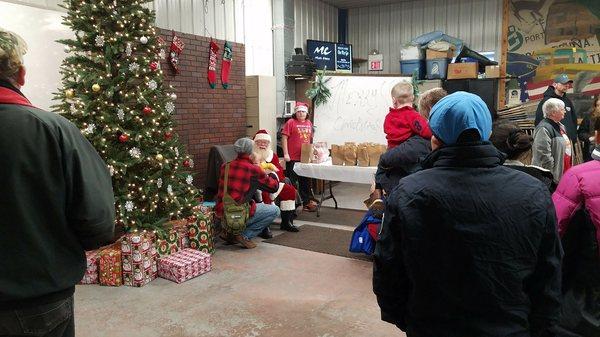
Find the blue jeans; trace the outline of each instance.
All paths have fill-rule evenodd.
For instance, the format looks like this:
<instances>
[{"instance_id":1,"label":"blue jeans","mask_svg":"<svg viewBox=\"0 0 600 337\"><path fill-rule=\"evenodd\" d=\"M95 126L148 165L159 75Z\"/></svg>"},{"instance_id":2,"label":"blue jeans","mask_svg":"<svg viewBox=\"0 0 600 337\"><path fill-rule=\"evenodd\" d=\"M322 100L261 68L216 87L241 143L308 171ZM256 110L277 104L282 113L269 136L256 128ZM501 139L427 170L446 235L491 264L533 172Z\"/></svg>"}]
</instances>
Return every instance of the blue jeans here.
<instances>
[{"instance_id":1,"label":"blue jeans","mask_svg":"<svg viewBox=\"0 0 600 337\"><path fill-rule=\"evenodd\" d=\"M68 298L54 303L39 305L29 308L16 310L0 311L0 336L19 336L23 335L30 336L59 337L75 337L74 329L73 296Z\"/></svg>"},{"instance_id":2,"label":"blue jeans","mask_svg":"<svg viewBox=\"0 0 600 337\"><path fill-rule=\"evenodd\" d=\"M279 207L275 205L267 205L263 203L256 203L256 209L254 215L250 218L246 224L246 229L242 232L242 236L249 240L255 237L263 231L267 227L272 223L274 219L280 215Z\"/></svg>"}]
</instances>

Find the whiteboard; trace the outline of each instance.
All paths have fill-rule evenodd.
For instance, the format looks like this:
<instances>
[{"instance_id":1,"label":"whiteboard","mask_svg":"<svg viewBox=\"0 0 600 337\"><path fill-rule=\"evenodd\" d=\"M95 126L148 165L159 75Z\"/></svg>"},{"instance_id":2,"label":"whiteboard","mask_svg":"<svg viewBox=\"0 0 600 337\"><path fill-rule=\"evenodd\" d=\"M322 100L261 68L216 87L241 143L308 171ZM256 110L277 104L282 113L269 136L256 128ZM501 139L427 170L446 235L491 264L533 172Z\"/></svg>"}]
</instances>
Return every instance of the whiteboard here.
<instances>
[{"instance_id":1,"label":"whiteboard","mask_svg":"<svg viewBox=\"0 0 600 337\"><path fill-rule=\"evenodd\" d=\"M24 57L26 72L26 82L21 91L29 98L33 105L42 109L49 110L52 103L53 94L61 85L61 76L58 69L66 55L64 51L64 46L54 41L65 38L72 38L73 34L69 28L62 24L62 12L37 8L29 6L10 3L0 1L0 27L20 35L28 45L28 51Z\"/></svg>"},{"instance_id":2,"label":"whiteboard","mask_svg":"<svg viewBox=\"0 0 600 337\"><path fill-rule=\"evenodd\" d=\"M372 142L382 144L387 144L383 128L384 120L392 104L391 91L394 85L400 82L411 82L411 77L344 76L325 76L324 79L330 79L327 85L332 95L326 103L315 108L314 117L314 124L315 128L314 137L314 142L325 141L330 148L332 144L342 144L346 142Z\"/></svg>"}]
</instances>

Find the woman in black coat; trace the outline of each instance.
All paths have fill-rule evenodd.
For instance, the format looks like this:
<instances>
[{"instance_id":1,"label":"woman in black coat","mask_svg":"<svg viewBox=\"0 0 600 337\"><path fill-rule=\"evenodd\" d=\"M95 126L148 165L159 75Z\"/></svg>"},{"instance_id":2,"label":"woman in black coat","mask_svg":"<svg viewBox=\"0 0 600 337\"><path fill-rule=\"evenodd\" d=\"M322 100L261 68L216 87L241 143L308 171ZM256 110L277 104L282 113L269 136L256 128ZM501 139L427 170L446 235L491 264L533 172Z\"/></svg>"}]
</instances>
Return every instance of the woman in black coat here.
<instances>
[{"instance_id":1,"label":"woman in black coat","mask_svg":"<svg viewBox=\"0 0 600 337\"><path fill-rule=\"evenodd\" d=\"M547 187L552 194L556 188L556 184L553 180L553 176L550 171L540 167L532 165L525 165L522 161L530 155L533 141L533 138L515 124L507 121L496 121L493 125L492 133L490 140L497 149L501 151L506 155L506 159L504 165L526 173L542 181Z\"/></svg>"}]
</instances>

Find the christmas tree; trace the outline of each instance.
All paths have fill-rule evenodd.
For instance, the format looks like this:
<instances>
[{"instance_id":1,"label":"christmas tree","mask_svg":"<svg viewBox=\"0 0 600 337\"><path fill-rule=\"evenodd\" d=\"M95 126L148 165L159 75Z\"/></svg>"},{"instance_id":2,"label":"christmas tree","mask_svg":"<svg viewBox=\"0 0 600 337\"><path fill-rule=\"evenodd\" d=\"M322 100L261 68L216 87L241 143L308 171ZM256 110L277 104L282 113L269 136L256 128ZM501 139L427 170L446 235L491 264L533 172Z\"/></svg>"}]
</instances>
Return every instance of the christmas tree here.
<instances>
[{"instance_id":1,"label":"christmas tree","mask_svg":"<svg viewBox=\"0 0 600 337\"><path fill-rule=\"evenodd\" d=\"M175 109L174 100L176 96L164 82L160 62L165 56L161 40L154 27L154 12L142 5L152 0L66 0L64 7L68 11L64 21L75 33L74 39L61 40L68 54L61 67L62 87L55 97L59 102L54 108L75 124L95 147L107 164L112 176L116 203L117 223L126 229L160 229L164 221L190 216L199 192L192 184L193 178L189 171L193 166L193 161L185 152L174 130L174 122L171 115Z\"/></svg>"}]
</instances>

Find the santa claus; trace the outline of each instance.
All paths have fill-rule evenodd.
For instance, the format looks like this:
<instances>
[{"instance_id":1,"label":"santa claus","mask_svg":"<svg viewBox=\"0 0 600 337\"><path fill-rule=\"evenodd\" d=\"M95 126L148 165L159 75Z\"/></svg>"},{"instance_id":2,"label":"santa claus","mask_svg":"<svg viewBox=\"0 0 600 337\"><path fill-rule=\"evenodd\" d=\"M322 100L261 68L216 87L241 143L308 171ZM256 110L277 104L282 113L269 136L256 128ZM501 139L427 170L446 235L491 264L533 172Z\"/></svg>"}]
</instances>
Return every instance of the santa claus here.
<instances>
[{"instance_id":1,"label":"santa claus","mask_svg":"<svg viewBox=\"0 0 600 337\"><path fill-rule=\"evenodd\" d=\"M271 170L275 171L279 179L279 188L277 192L271 194L266 192L261 193L264 204L273 204L276 199L279 201L279 205L281 212L281 222L280 229L292 232L298 232L299 230L293 223L293 219L296 207L296 190L289 180L285 178L283 169L279 161L278 157L271 148L271 137L266 130L259 130L256 134L254 138L255 147L254 152L259 162L269 164ZM261 236L270 236L269 233L261 233Z\"/></svg>"}]
</instances>

